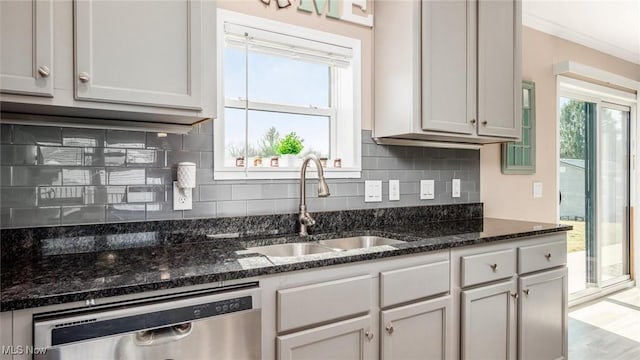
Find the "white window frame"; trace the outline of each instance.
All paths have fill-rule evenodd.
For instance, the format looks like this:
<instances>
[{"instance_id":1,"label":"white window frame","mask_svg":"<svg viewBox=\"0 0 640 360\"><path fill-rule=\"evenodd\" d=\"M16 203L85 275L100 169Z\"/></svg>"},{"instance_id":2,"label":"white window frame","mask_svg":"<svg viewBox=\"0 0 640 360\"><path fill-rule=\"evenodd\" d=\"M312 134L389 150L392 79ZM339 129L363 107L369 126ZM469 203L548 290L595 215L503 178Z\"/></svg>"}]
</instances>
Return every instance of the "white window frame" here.
<instances>
[{"instance_id":1,"label":"white window frame","mask_svg":"<svg viewBox=\"0 0 640 360\"><path fill-rule=\"evenodd\" d=\"M247 166L243 168L225 167L224 107L255 110L262 110L289 113L326 116L330 117L330 150L332 155L337 154L337 148L340 143L340 156L344 161L349 158L354 166L335 168L330 164L324 169L326 178L361 178L361 44L360 40L258 17L247 15L226 10L217 9L217 75L218 116L214 123L214 180L249 179L297 179L300 173L298 168L273 168L268 166L268 159L266 159L267 166L253 168L246 158ZM287 35L351 49L353 54L350 63L349 76L340 76L337 71L331 71L331 104L341 104L336 108L306 108L281 104L262 103L245 99L230 99L224 97L224 68L225 28L226 23ZM315 172L313 165L308 171Z\"/></svg>"}]
</instances>

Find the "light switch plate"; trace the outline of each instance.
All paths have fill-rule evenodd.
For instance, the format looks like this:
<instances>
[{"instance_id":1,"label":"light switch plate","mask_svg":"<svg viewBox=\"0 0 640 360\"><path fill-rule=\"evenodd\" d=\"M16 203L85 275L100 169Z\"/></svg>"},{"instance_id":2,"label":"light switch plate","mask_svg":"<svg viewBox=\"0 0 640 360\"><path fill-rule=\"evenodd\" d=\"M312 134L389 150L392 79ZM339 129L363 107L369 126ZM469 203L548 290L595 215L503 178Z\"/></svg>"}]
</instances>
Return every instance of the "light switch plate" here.
<instances>
[{"instance_id":1,"label":"light switch plate","mask_svg":"<svg viewBox=\"0 0 640 360\"><path fill-rule=\"evenodd\" d=\"M180 189L177 185L177 181L173 181L173 210L191 210L192 208L193 189L184 189L186 190Z\"/></svg>"},{"instance_id":2,"label":"light switch plate","mask_svg":"<svg viewBox=\"0 0 640 360\"><path fill-rule=\"evenodd\" d=\"M461 188L461 184L460 179L452 179L452 197L455 198L459 198L460 196Z\"/></svg>"},{"instance_id":3,"label":"light switch plate","mask_svg":"<svg viewBox=\"0 0 640 360\"><path fill-rule=\"evenodd\" d=\"M542 198L543 194L543 186L542 182L534 182L533 185L533 198Z\"/></svg>"},{"instance_id":4,"label":"light switch plate","mask_svg":"<svg viewBox=\"0 0 640 360\"><path fill-rule=\"evenodd\" d=\"M365 202L382 202L382 181L378 180L369 180L365 182Z\"/></svg>"},{"instance_id":5,"label":"light switch plate","mask_svg":"<svg viewBox=\"0 0 640 360\"><path fill-rule=\"evenodd\" d=\"M399 201L400 199L400 189L399 180L389 180L389 201Z\"/></svg>"},{"instance_id":6,"label":"light switch plate","mask_svg":"<svg viewBox=\"0 0 640 360\"><path fill-rule=\"evenodd\" d=\"M421 180L420 183L420 199L422 200L435 199L435 184L434 180Z\"/></svg>"}]
</instances>

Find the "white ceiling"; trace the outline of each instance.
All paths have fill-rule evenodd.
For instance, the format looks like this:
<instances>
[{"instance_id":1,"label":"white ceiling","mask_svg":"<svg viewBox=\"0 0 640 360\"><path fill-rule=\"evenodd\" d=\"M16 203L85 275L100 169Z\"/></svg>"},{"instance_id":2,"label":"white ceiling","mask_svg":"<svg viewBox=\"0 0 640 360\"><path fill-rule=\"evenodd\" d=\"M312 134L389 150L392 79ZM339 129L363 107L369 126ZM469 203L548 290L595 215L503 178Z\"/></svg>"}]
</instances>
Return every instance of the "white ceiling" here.
<instances>
[{"instance_id":1,"label":"white ceiling","mask_svg":"<svg viewBox=\"0 0 640 360\"><path fill-rule=\"evenodd\" d=\"M640 65L640 0L523 0L523 25L587 46Z\"/></svg>"}]
</instances>

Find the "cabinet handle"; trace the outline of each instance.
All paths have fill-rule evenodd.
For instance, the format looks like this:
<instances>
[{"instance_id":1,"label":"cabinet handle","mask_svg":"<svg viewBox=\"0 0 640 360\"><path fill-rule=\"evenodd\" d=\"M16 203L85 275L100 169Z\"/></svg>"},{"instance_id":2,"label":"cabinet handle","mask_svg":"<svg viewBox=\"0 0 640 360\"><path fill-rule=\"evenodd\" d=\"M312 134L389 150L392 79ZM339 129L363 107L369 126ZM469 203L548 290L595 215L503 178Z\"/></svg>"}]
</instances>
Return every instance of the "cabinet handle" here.
<instances>
[{"instance_id":1,"label":"cabinet handle","mask_svg":"<svg viewBox=\"0 0 640 360\"><path fill-rule=\"evenodd\" d=\"M511 296L515 299L517 300L519 296L518 293L511 293Z\"/></svg>"},{"instance_id":2,"label":"cabinet handle","mask_svg":"<svg viewBox=\"0 0 640 360\"><path fill-rule=\"evenodd\" d=\"M470 124L474 125L476 123L476 119L471 119L470 122Z\"/></svg>"},{"instance_id":3,"label":"cabinet handle","mask_svg":"<svg viewBox=\"0 0 640 360\"><path fill-rule=\"evenodd\" d=\"M547 253L544 255L547 260L550 261L551 255L551 253Z\"/></svg>"},{"instance_id":4,"label":"cabinet handle","mask_svg":"<svg viewBox=\"0 0 640 360\"><path fill-rule=\"evenodd\" d=\"M80 72L78 76L79 80L84 83L87 83L90 79L90 77L88 73L84 72Z\"/></svg>"},{"instance_id":5,"label":"cabinet handle","mask_svg":"<svg viewBox=\"0 0 640 360\"><path fill-rule=\"evenodd\" d=\"M490 266L493 272L496 272L497 268L498 265L496 264L491 264Z\"/></svg>"},{"instance_id":6,"label":"cabinet handle","mask_svg":"<svg viewBox=\"0 0 640 360\"><path fill-rule=\"evenodd\" d=\"M488 121L482 121L482 125L486 126L488 123Z\"/></svg>"},{"instance_id":7,"label":"cabinet handle","mask_svg":"<svg viewBox=\"0 0 640 360\"><path fill-rule=\"evenodd\" d=\"M390 323L385 327L387 328L385 328L389 335L390 335L394 332L394 328L392 324Z\"/></svg>"},{"instance_id":8,"label":"cabinet handle","mask_svg":"<svg viewBox=\"0 0 640 360\"><path fill-rule=\"evenodd\" d=\"M50 70L46 65L42 65L38 67L38 72L41 76L41 77L45 78L49 76L50 74Z\"/></svg>"},{"instance_id":9,"label":"cabinet handle","mask_svg":"<svg viewBox=\"0 0 640 360\"><path fill-rule=\"evenodd\" d=\"M365 334L366 338L370 341L372 340L374 336L373 332L369 331L366 331Z\"/></svg>"},{"instance_id":10,"label":"cabinet handle","mask_svg":"<svg viewBox=\"0 0 640 360\"><path fill-rule=\"evenodd\" d=\"M522 291L526 294L524 295L527 295L527 297L530 293L530 289L526 289Z\"/></svg>"}]
</instances>

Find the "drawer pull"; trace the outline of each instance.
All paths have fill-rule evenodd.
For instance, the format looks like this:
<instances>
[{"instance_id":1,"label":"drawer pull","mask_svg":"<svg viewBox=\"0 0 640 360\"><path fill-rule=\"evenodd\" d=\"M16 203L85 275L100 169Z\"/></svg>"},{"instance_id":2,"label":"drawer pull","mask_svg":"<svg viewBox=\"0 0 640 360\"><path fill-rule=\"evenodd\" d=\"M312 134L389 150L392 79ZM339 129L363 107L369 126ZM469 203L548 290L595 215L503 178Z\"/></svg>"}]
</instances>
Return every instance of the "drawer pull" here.
<instances>
[{"instance_id":1,"label":"drawer pull","mask_svg":"<svg viewBox=\"0 0 640 360\"><path fill-rule=\"evenodd\" d=\"M48 77L50 74L50 69L45 65L40 65L38 69L38 73L44 78Z\"/></svg>"},{"instance_id":2,"label":"drawer pull","mask_svg":"<svg viewBox=\"0 0 640 360\"><path fill-rule=\"evenodd\" d=\"M547 253L544 255L547 260L550 261L551 257L551 253Z\"/></svg>"},{"instance_id":3,"label":"drawer pull","mask_svg":"<svg viewBox=\"0 0 640 360\"><path fill-rule=\"evenodd\" d=\"M366 331L365 334L366 338L370 341L372 340L374 336L373 332L369 331Z\"/></svg>"},{"instance_id":4,"label":"drawer pull","mask_svg":"<svg viewBox=\"0 0 640 360\"><path fill-rule=\"evenodd\" d=\"M522 291L526 294L524 295L527 295L527 297L530 293L530 289L526 289Z\"/></svg>"},{"instance_id":5,"label":"drawer pull","mask_svg":"<svg viewBox=\"0 0 640 360\"><path fill-rule=\"evenodd\" d=\"M517 300L519 296L518 293L511 293L511 296L515 299Z\"/></svg>"},{"instance_id":6,"label":"drawer pull","mask_svg":"<svg viewBox=\"0 0 640 360\"><path fill-rule=\"evenodd\" d=\"M493 272L496 272L497 270L497 266L499 265L495 264L494 264L490 265L490 266Z\"/></svg>"},{"instance_id":7,"label":"drawer pull","mask_svg":"<svg viewBox=\"0 0 640 360\"><path fill-rule=\"evenodd\" d=\"M392 335L393 331L394 333L394 328L392 324L390 323L385 327L387 328L385 328L389 335Z\"/></svg>"}]
</instances>

